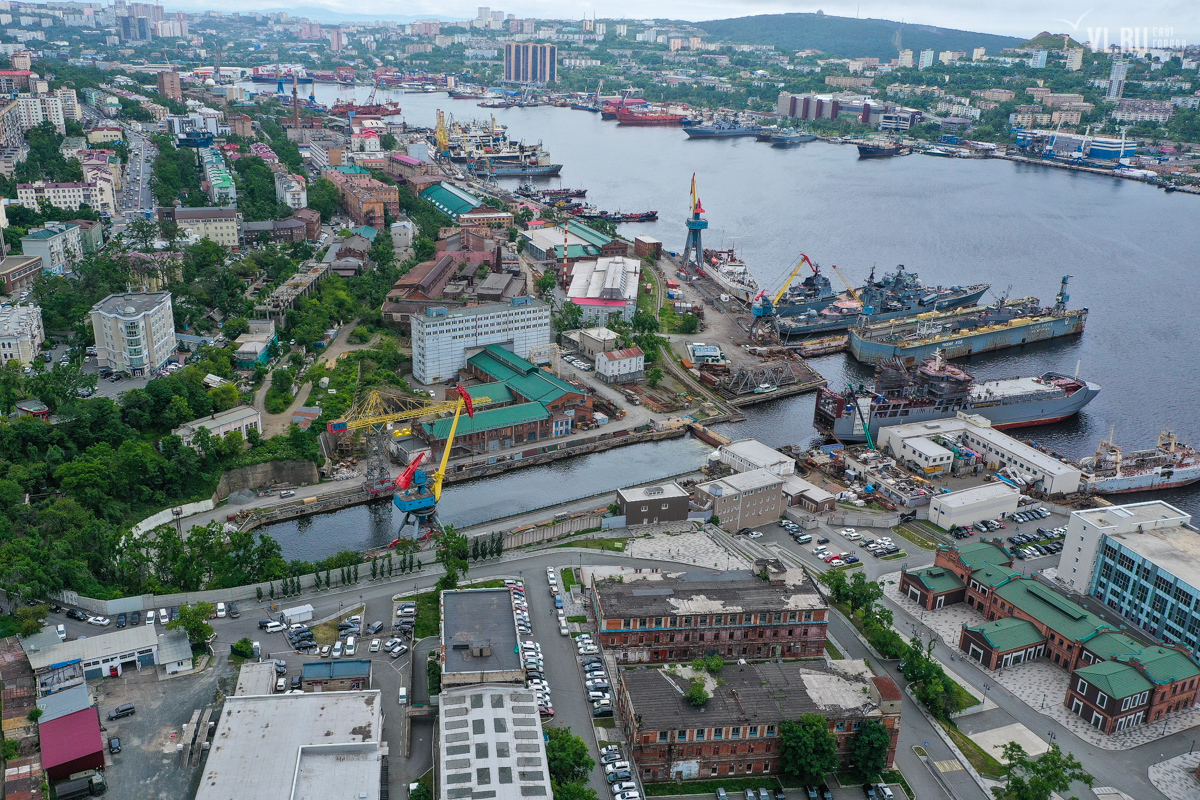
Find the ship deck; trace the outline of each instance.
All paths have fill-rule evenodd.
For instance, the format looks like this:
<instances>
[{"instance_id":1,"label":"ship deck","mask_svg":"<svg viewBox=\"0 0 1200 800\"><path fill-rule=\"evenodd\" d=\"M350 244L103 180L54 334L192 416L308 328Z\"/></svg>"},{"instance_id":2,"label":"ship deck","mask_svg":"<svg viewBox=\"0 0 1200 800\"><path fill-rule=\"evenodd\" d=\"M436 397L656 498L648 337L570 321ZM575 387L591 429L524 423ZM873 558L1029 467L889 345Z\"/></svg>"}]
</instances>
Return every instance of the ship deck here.
<instances>
[{"instance_id":1,"label":"ship deck","mask_svg":"<svg viewBox=\"0 0 1200 800\"><path fill-rule=\"evenodd\" d=\"M1038 378L1030 376L1006 380L977 382L971 389L972 398L978 400L1009 400L1020 397L1043 395L1050 397L1060 396L1063 392L1059 387L1041 382Z\"/></svg>"}]
</instances>

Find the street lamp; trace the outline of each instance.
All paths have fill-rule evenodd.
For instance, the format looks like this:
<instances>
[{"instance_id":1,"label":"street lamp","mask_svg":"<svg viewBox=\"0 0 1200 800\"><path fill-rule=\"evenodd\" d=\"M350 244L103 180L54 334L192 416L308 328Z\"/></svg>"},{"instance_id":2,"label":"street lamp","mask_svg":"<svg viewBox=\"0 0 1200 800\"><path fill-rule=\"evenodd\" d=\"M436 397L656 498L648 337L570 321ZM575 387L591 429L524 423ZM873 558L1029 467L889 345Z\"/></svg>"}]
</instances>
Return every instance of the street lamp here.
<instances>
[{"instance_id":1,"label":"street lamp","mask_svg":"<svg viewBox=\"0 0 1200 800\"><path fill-rule=\"evenodd\" d=\"M1041 705L1041 709L1045 709L1045 703L1046 695L1044 692Z\"/></svg>"}]
</instances>

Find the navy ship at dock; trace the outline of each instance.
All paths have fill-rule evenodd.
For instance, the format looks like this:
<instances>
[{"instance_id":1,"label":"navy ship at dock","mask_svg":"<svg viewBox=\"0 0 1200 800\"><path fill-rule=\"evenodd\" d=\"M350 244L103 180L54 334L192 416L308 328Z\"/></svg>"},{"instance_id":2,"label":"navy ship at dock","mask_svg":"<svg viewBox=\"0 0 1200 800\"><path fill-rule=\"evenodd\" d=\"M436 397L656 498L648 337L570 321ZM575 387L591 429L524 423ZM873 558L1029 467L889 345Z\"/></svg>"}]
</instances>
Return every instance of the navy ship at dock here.
<instances>
[{"instance_id":1,"label":"navy ship at dock","mask_svg":"<svg viewBox=\"0 0 1200 800\"><path fill-rule=\"evenodd\" d=\"M820 433L843 442L859 442L876 439L879 429L891 425L927 422L954 417L961 411L981 416L991 421L994 428L1001 430L1060 422L1080 412L1101 391L1099 385L1068 375L1051 372L1035 377L1023 377L979 382L963 368L948 362L939 353L927 359L916 368L908 367L895 358L876 365L874 389L851 387L840 393L826 387L818 390L814 414L814 426Z\"/></svg>"}]
</instances>

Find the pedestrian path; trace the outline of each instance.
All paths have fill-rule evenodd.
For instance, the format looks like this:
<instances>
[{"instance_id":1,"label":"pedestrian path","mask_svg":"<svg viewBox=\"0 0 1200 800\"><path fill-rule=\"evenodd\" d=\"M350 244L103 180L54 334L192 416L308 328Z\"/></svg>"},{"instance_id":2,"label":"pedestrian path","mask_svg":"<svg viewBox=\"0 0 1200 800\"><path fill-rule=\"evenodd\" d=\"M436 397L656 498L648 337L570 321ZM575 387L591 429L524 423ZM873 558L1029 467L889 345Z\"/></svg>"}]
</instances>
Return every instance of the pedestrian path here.
<instances>
[{"instance_id":1,"label":"pedestrian path","mask_svg":"<svg viewBox=\"0 0 1200 800\"><path fill-rule=\"evenodd\" d=\"M933 762L940 772L945 773L964 770L961 764L957 759L952 759L948 760L938 761Z\"/></svg>"},{"instance_id":2,"label":"pedestrian path","mask_svg":"<svg viewBox=\"0 0 1200 800\"><path fill-rule=\"evenodd\" d=\"M726 570L746 569L753 565L751 561L728 545L729 536L706 525L703 530L680 531L669 533L658 533L648 536L628 540L625 553L631 557L642 559L664 559L707 568Z\"/></svg>"},{"instance_id":3,"label":"pedestrian path","mask_svg":"<svg viewBox=\"0 0 1200 800\"><path fill-rule=\"evenodd\" d=\"M1196 776L1197 767L1200 763L1200 751L1181 755L1150 766L1148 770L1148 776L1152 784L1171 800L1200 800L1200 781Z\"/></svg>"}]
</instances>

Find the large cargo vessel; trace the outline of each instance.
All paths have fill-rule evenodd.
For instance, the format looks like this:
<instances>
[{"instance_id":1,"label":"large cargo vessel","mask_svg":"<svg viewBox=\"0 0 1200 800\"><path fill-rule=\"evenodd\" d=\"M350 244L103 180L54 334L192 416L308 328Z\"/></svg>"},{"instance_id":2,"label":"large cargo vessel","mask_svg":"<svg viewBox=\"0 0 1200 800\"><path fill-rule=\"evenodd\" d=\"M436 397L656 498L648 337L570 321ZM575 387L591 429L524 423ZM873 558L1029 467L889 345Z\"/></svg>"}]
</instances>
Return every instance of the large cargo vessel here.
<instances>
[{"instance_id":1,"label":"large cargo vessel","mask_svg":"<svg viewBox=\"0 0 1200 800\"><path fill-rule=\"evenodd\" d=\"M1191 446L1179 442L1173 433L1164 430L1159 436L1156 446L1150 449L1133 451L1126 455L1111 437L1101 442L1095 456L1081 459L1080 464L1084 470L1083 483L1084 491L1099 494L1115 494L1181 487L1200 482L1200 455Z\"/></svg>"},{"instance_id":2,"label":"large cargo vessel","mask_svg":"<svg viewBox=\"0 0 1200 800\"><path fill-rule=\"evenodd\" d=\"M823 276L810 276L799 286L790 288L775 308L781 335L786 337L849 329L853 325L909 317L935 311L943 311L976 304L991 286L987 284L928 287L923 284L917 274L899 265L896 271L885 274L881 280L876 280L873 270L866 284L852 296L848 293L835 296L828 280Z\"/></svg>"},{"instance_id":3,"label":"large cargo vessel","mask_svg":"<svg viewBox=\"0 0 1200 800\"><path fill-rule=\"evenodd\" d=\"M937 314L923 314L911 319L898 322L882 322L850 329L850 352L860 362L872 364L896 357L906 364L915 364L940 351L948 358L958 358L1083 333L1089 309L1066 310L1066 285L1070 276L1064 276L1061 289L1052 308L1041 308L1035 297L1012 303L1004 301L986 308L971 308Z\"/></svg>"},{"instance_id":4,"label":"large cargo vessel","mask_svg":"<svg viewBox=\"0 0 1200 800\"><path fill-rule=\"evenodd\" d=\"M860 158L879 158L895 156L907 152L899 140L877 139L856 142L857 147Z\"/></svg>"},{"instance_id":5,"label":"large cargo vessel","mask_svg":"<svg viewBox=\"0 0 1200 800\"><path fill-rule=\"evenodd\" d=\"M825 388L819 389L814 412L814 427L821 433L844 442L866 441L866 430L874 442L880 428L892 425L926 422L953 417L961 411L988 418L996 429L1016 428L1062 421L1079 412L1100 392L1100 386L1078 378L1051 372L1040 376L976 382L974 376L958 366L947 363L941 354L936 354L914 369L893 358L877 365L874 391L850 388L841 393Z\"/></svg>"}]
</instances>

